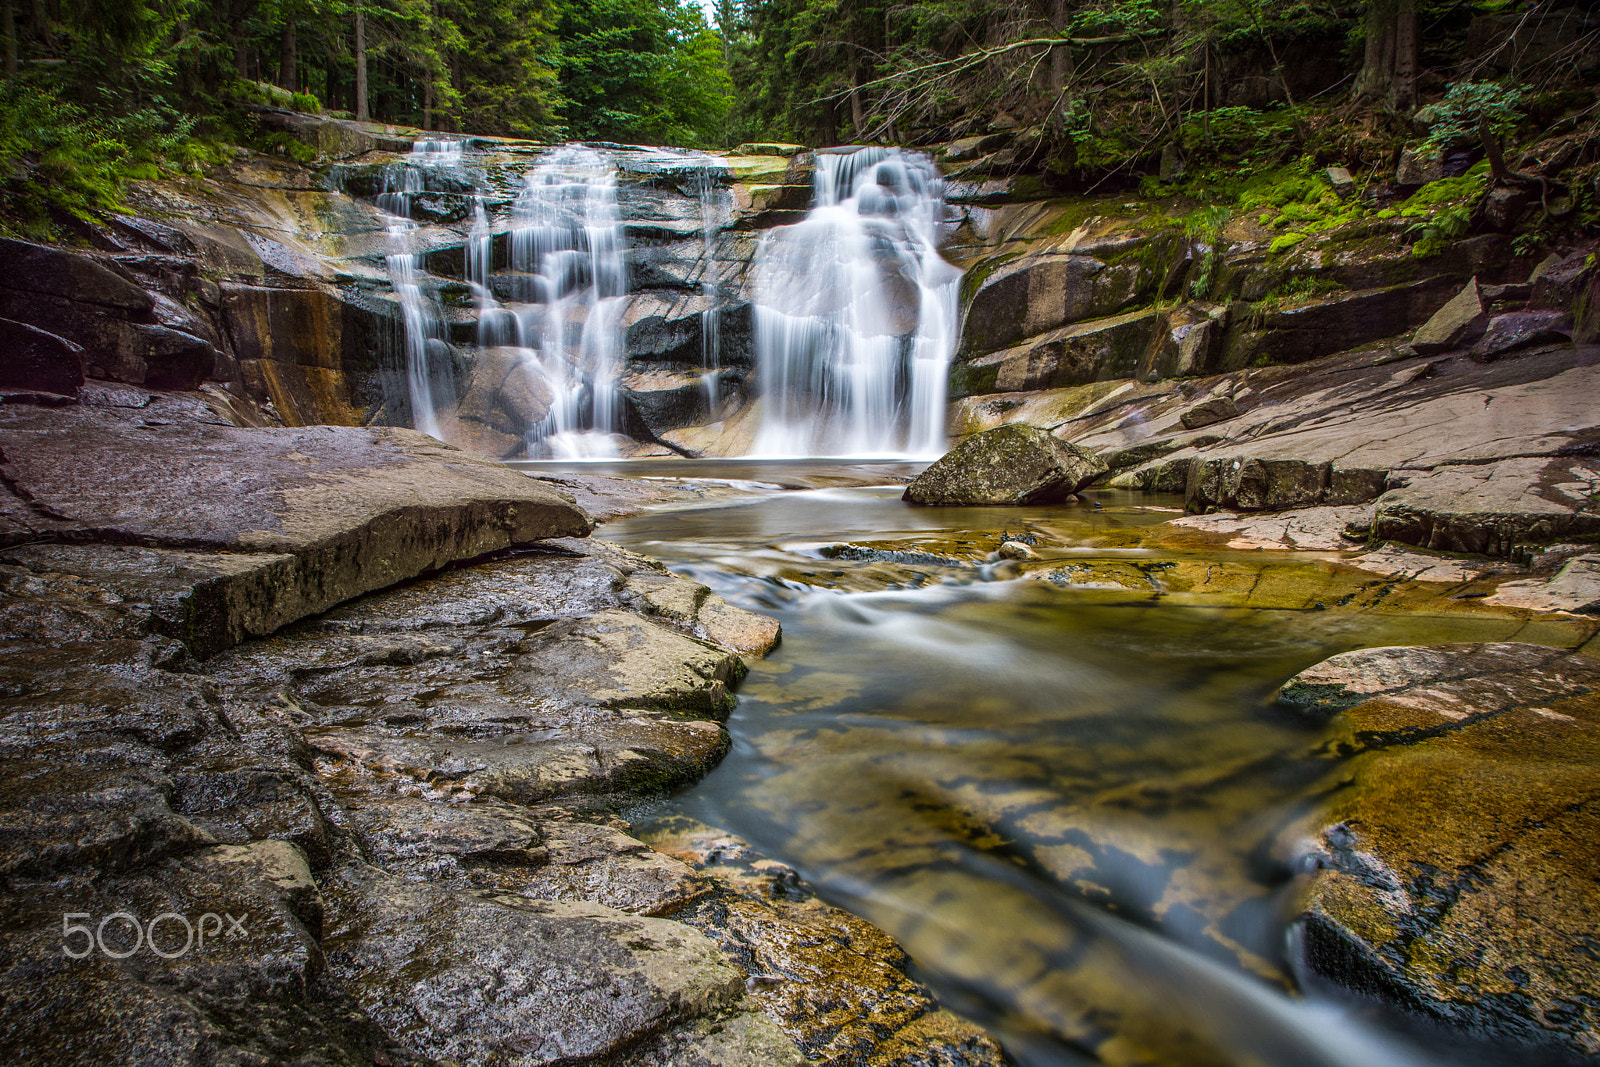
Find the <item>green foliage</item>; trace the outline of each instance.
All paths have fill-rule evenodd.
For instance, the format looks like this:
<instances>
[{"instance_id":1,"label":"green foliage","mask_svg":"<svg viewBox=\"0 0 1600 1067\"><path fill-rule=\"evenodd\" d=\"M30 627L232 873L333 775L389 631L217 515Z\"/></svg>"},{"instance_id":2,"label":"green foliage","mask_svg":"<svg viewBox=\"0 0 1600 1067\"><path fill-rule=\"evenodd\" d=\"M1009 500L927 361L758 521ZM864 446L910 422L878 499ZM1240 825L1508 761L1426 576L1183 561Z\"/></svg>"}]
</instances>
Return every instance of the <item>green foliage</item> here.
<instances>
[{"instance_id":1,"label":"green foliage","mask_svg":"<svg viewBox=\"0 0 1600 1067\"><path fill-rule=\"evenodd\" d=\"M1216 268L1224 251L1223 230L1231 220L1232 212L1225 206L1213 206L1197 210L1184 217L1180 223L1182 231L1192 241L1200 241L1204 246L1204 253L1189 284L1189 291L1192 298L1199 300L1207 299L1214 281Z\"/></svg>"},{"instance_id":2,"label":"green foliage","mask_svg":"<svg viewBox=\"0 0 1600 1067\"><path fill-rule=\"evenodd\" d=\"M189 137L194 121L161 106L145 107L120 116L97 115L76 104L62 100L58 90L17 79L0 89L0 172L7 176L0 188L0 225L36 239L49 239L67 217L91 218L96 211L119 208L125 181L157 178L163 169L194 165L209 159L209 150Z\"/></svg>"},{"instance_id":3,"label":"green foliage","mask_svg":"<svg viewBox=\"0 0 1600 1067\"><path fill-rule=\"evenodd\" d=\"M298 92L291 95L291 107L295 110L308 113L320 113L323 109L320 101L314 94L307 92Z\"/></svg>"},{"instance_id":4,"label":"green foliage","mask_svg":"<svg viewBox=\"0 0 1600 1067\"><path fill-rule=\"evenodd\" d=\"M1521 105L1526 91L1522 86L1503 86L1492 83L1458 83L1451 86L1441 102L1418 112L1416 119L1429 125L1429 133L1424 145L1430 148L1441 148L1478 143L1480 138L1479 125L1481 120L1487 120L1492 134L1502 138L1511 134L1522 116Z\"/></svg>"},{"instance_id":5,"label":"green foliage","mask_svg":"<svg viewBox=\"0 0 1600 1067\"><path fill-rule=\"evenodd\" d=\"M568 0L557 30L563 42L560 82L568 127L584 138L688 146L708 146L722 143L726 135L725 123L730 104L730 84L723 66L722 41L706 24L700 7L668 0Z\"/></svg>"}]
</instances>

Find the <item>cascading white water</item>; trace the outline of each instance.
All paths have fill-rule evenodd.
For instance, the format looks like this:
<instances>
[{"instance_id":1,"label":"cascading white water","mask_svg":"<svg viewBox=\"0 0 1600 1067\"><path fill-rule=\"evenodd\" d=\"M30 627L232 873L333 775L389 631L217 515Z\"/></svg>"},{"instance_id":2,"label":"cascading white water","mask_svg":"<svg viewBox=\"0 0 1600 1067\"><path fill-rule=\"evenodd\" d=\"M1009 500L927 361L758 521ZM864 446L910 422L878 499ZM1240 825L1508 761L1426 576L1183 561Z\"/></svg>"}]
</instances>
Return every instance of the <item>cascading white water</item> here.
<instances>
[{"instance_id":1,"label":"cascading white water","mask_svg":"<svg viewBox=\"0 0 1600 1067\"><path fill-rule=\"evenodd\" d=\"M704 370L701 381L705 393L708 416L714 417L720 400L721 357L720 346L720 328L722 297L715 271L714 253L718 230L722 227L727 195L725 187L717 178L726 166L708 157L700 169L695 172L693 184L700 207L701 265L701 293L709 299L709 305L701 314L701 359Z\"/></svg>"},{"instance_id":2,"label":"cascading white water","mask_svg":"<svg viewBox=\"0 0 1600 1067\"><path fill-rule=\"evenodd\" d=\"M752 455L772 457L839 456L936 456L943 448L948 367L956 339L959 272L936 251L944 218L943 181L928 157L894 148L870 148L817 152L812 208L802 222L770 231L760 244L754 268L753 319L758 382L764 408Z\"/></svg>"},{"instance_id":3,"label":"cascading white water","mask_svg":"<svg viewBox=\"0 0 1600 1067\"><path fill-rule=\"evenodd\" d=\"M618 211L615 167L599 150L571 145L555 151L530 170L514 207L510 243L510 263L517 280L519 305L514 307L515 343L553 395L548 414L528 431L529 454L569 458L599 458L617 453L612 435L622 431L621 407L617 381L623 353L622 319L627 303L626 244Z\"/></svg>"},{"instance_id":4,"label":"cascading white water","mask_svg":"<svg viewBox=\"0 0 1600 1067\"><path fill-rule=\"evenodd\" d=\"M386 262L394 292L401 307L402 343L406 358L407 383L415 428L435 437L441 437L438 409L450 401L448 375L438 375L430 365L429 341L442 342L442 317L434 299L421 287L421 257L415 245L416 225L411 216L414 198L426 189L425 177L428 170L460 163L463 148L460 141L417 141L406 161L386 168L384 190L377 198L377 205L391 217L387 230L390 250Z\"/></svg>"}]
</instances>

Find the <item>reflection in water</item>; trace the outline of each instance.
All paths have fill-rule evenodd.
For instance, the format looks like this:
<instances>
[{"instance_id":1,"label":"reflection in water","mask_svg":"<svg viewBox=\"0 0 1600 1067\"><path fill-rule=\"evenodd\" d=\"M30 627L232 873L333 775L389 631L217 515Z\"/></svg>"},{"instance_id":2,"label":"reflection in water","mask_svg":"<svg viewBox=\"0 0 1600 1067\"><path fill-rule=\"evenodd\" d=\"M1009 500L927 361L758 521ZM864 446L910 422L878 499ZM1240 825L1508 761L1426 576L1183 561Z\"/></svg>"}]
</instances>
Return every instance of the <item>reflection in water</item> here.
<instances>
[{"instance_id":1,"label":"reflection in water","mask_svg":"<svg viewBox=\"0 0 1600 1067\"><path fill-rule=\"evenodd\" d=\"M1437 593L1408 591L1314 558L1153 549L1152 529L1168 515L1104 493L1107 509L910 509L895 490L834 488L769 496L754 503L661 512L607 526L605 536L654 555L737 603L778 616L785 641L745 682L731 725L735 748L721 767L666 808L733 832L797 869L827 896L884 927L910 951L927 980L954 1006L991 1027L1023 1064L1395 1064L1436 1062L1345 1010L1289 996L1284 962L1294 836L1329 765L1317 753L1318 731L1273 706L1270 695L1285 678L1328 655L1362 645L1511 638L1522 624L1482 609L1442 606ZM1034 581L989 560L1003 532L1035 543ZM1212 595L1179 594L1203 574ZM1522 638L1569 644L1556 629ZM1249 575L1232 586L1215 575Z\"/></svg>"}]
</instances>

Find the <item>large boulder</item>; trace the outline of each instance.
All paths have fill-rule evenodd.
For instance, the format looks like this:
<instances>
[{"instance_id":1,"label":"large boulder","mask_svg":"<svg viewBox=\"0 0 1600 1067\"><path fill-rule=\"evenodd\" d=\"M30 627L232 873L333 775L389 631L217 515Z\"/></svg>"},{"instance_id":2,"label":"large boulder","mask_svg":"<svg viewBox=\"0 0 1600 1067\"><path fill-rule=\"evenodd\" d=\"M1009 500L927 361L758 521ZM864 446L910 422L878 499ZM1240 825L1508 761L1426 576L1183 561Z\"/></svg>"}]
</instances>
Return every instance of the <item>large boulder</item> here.
<instances>
[{"instance_id":1,"label":"large boulder","mask_svg":"<svg viewBox=\"0 0 1600 1067\"><path fill-rule=\"evenodd\" d=\"M1300 935L1292 941L1307 973L1359 995L1514 1047L1517 1062L1588 1062L1600 1049L1600 965L1594 952L1593 917L1600 904L1600 773L1600 661L1527 643L1366 649L1342 654L1297 675L1279 695L1283 704L1313 719L1333 718L1323 750L1354 754L1330 773L1322 811L1286 836L1286 859L1309 874L1298 908Z\"/></svg>"},{"instance_id":2,"label":"large boulder","mask_svg":"<svg viewBox=\"0 0 1600 1067\"><path fill-rule=\"evenodd\" d=\"M1572 318L1566 312L1555 310L1510 311L1496 316L1489 320L1486 330L1471 348L1470 355L1473 360L1489 361L1513 350L1535 344L1571 339L1573 327Z\"/></svg>"},{"instance_id":3,"label":"large boulder","mask_svg":"<svg viewBox=\"0 0 1600 1067\"><path fill-rule=\"evenodd\" d=\"M1020 425L1007 425L969 437L925 470L907 488L902 499L912 503L931 505L1017 505L1056 502L1079 490L1108 470L1105 462L1093 453L1055 438L1042 429Z\"/></svg>"},{"instance_id":4,"label":"large boulder","mask_svg":"<svg viewBox=\"0 0 1600 1067\"><path fill-rule=\"evenodd\" d=\"M1488 322L1478 281L1474 276L1462 290L1417 330L1412 340L1412 347L1420 354L1432 354L1464 347L1482 334Z\"/></svg>"},{"instance_id":5,"label":"large boulder","mask_svg":"<svg viewBox=\"0 0 1600 1067\"><path fill-rule=\"evenodd\" d=\"M0 238L0 289L50 296L138 315L150 312L154 303L153 297L125 273L97 259L58 248Z\"/></svg>"}]
</instances>

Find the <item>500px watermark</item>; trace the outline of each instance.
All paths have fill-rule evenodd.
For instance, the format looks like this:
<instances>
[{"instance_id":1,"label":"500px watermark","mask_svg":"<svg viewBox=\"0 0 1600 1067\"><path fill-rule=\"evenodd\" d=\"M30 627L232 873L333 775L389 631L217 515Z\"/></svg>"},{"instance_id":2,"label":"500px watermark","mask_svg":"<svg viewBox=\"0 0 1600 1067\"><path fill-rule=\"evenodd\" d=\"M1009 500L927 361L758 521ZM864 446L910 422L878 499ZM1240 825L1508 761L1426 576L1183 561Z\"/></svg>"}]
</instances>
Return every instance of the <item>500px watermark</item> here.
<instances>
[{"instance_id":1,"label":"500px watermark","mask_svg":"<svg viewBox=\"0 0 1600 1067\"><path fill-rule=\"evenodd\" d=\"M177 912L164 912L144 923L135 915L125 910L105 915L94 927L78 920L94 921L91 913L64 913L62 919L62 951L67 958L82 959L97 951L112 959L125 959L145 948L156 955L168 959L177 959L196 949L204 949L207 940L236 940L249 936L245 924L249 914L235 917L229 913L204 913L194 922ZM112 936L109 945L107 939L108 927Z\"/></svg>"}]
</instances>

